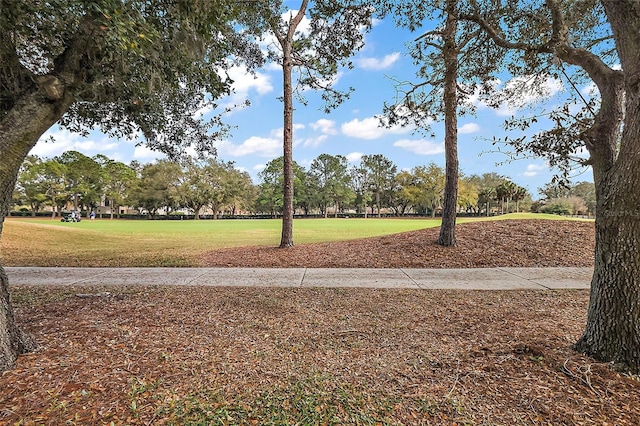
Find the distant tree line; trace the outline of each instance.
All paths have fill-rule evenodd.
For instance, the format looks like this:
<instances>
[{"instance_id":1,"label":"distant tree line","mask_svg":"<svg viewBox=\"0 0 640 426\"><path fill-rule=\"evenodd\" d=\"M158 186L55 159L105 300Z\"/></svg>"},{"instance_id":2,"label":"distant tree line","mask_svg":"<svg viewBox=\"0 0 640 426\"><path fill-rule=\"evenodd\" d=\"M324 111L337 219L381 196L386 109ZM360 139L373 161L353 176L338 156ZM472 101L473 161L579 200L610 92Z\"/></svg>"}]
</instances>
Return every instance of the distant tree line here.
<instances>
[{"instance_id":1,"label":"distant tree line","mask_svg":"<svg viewBox=\"0 0 640 426\"><path fill-rule=\"evenodd\" d=\"M247 214L280 216L283 208L283 179L282 156L270 161L258 175L260 182L254 185L248 173L237 169L233 163L215 159L174 161L164 160L143 164L136 161L126 164L99 154L91 158L77 151L68 151L53 158L28 157L21 169L13 198L14 208L35 216L37 212L50 211L53 218L69 209L88 213L108 205L109 217L120 217L121 206L136 209L138 214L153 217L159 214L190 214L197 219L204 215L215 218L220 214L230 215ZM442 208L445 180L445 170L434 163L400 171L392 161L380 154L363 156L358 164L350 166L346 158L341 155L320 154L307 169L294 162L295 214L324 216L353 213L368 216L416 214L434 217ZM481 175L460 176L457 208L462 214L483 215L529 210L532 200L526 189L495 172Z\"/></svg>"},{"instance_id":2,"label":"distant tree line","mask_svg":"<svg viewBox=\"0 0 640 426\"><path fill-rule=\"evenodd\" d=\"M210 159L202 161L190 160L179 162L164 160L143 164L136 161L126 164L99 154L91 158L77 151L69 151L52 158L28 157L21 169L13 197L14 209L35 214L47 210L55 217L68 209L89 213L107 205L110 217L120 217L120 207L134 208L139 215L178 214L217 218L219 214L232 215L242 214L278 216L282 214L283 201L282 190L283 183L282 156L270 161L258 175L260 182L254 185L249 174L236 168L233 162ZM320 154L307 169L294 162L295 210L298 215L320 215L325 217L354 212L365 217L386 215L403 216L409 214L435 217L442 209L446 171L434 163L399 171L392 161L380 154L363 156L358 165L350 165L343 155ZM458 198L458 212L471 215L486 215L525 211L570 215L592 215L595 210L595 189L593 183L581 182L567 186L559 183L549 183L538 189L543 198L534 202L526 189L514 183L507 177L492 172L479 175L460 175Z\"/></svg>"},{"instance_id":3,"label":"distant tree line","mask_svg":"<svg viewBox=\"0 0 640 426\"><path fill-rule=\"evenodd\" d=\"M539 212L562 215L572 215L595 216L596 206L596 193L594 183L583 181L573 184L567 184L552 182L547 184L538 190L542 196L541 200L533 203L530 209L534 212Z\"/></svg>"}]
</instances>

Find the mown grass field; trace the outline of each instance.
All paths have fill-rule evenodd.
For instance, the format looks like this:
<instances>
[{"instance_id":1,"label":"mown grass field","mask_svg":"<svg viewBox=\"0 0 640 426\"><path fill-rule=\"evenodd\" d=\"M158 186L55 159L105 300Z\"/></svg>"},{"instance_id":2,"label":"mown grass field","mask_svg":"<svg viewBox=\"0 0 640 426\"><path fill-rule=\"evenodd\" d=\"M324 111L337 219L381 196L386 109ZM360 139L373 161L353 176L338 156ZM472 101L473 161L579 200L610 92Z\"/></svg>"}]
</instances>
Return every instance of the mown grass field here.
<instances>
[{"instance_id":1,"label":"mown grass field","mask_svg":"<svg viewBox=\"0 0 640 426\"><path fill-rule=\"evenodd\" d=\"M4 266L196 266L201 255L208 251L229 247L258 246L277 246L280 240L281 220L190 220L184 221L112 220L108 219L84 220L79 223L65 223L51 219L11 218L5 221L0 247ZM299 219L294 222L294 240L296 244L338 241L380 236L439 226L440 220L417 218L352 219ZM482 220L513 219L563 219L558 216L520 213L490 218L460 218L459 223Z\"/></svg>"}]
</instances>

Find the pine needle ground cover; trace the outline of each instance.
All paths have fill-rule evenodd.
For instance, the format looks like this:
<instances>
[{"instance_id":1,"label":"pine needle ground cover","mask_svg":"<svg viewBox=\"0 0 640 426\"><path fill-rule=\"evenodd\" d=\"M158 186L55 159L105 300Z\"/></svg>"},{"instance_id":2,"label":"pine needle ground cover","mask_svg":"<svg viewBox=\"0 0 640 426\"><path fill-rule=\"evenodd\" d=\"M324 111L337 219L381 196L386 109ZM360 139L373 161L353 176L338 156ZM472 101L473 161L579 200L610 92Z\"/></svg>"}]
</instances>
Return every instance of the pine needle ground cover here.
<instances>
[{"instance_id":1,"label":"pine needle ground cover","mask_svg":"<svg viewBox=\"0 0 640 426\"><path fill-rule=\"evenodd\" d=\"M282 289L187 287L20 287L12 288L19 321L41 344L37 352L19 357L17 368L0 376L0 424L125 424L278 425L365 424L369 425L458 424L474 425L559 424L636 425L640 423L640 381L572 351L569 346L578 338L584 324L588 291L447 291L355 289ZM78 297L77 293L95 293L95 297Z\"/></svg>"}]
</instances>

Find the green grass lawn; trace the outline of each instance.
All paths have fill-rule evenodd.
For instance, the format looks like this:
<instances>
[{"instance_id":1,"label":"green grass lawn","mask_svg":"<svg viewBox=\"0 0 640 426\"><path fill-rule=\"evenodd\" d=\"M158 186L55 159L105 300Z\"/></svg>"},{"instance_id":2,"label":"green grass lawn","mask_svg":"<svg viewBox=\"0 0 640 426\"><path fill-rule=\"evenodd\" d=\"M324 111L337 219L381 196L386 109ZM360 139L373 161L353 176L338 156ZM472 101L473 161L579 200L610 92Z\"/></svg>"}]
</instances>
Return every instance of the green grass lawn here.
<instances>
[{"instance_id":1,"label":"green grass lawn","mask_svg":"<svg viewBox=\"0 0 640 426\"><path fill-rule=\"evenodd\" d=\"M274 246L280 244L281 220L178 220L166 221L97 219L93 221L85 220L79 223L65 223L50 219L12 218L5 222L1 243L3 263L7 266L31 265L44 266L70 265L79 266L194 266L202 253L219 248L264 245ZM298 219L294 221L294 240L296 244L337 241L379 236L439 226L441 220L435 219L415 218L351 219ZM562 219L558 216L520 213L490 218L459 218L458 223L481 220L512 219Z\"/></svg>"}]
</instances>

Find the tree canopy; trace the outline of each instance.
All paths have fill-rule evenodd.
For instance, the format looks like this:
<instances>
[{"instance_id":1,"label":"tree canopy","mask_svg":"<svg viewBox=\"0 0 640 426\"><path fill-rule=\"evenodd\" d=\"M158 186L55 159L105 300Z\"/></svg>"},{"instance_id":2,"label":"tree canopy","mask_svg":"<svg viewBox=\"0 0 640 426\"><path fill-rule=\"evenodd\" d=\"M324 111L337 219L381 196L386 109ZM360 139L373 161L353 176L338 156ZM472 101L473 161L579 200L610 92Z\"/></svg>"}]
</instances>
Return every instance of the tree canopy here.
<instances>
[{"instance_id":1,"label":"tree canopy","mask_svg":"<svg viewBox=\"0 0 640 426\"><path fill-rule=\"evenodd\" d=\"M234 23L242 18L244 5L239 2L216 0L201 2L128 1L108 0L80 2L69 0L50 2L30 2L18 0L2 0L0 23L0 103L0 119L5 117L29 94L41 88L45 98L56 101L68 97L68 106L59 122L77 133L97 126L111 136L135 138L142 134L153 148L176 156L185 145L205 151L212 151L212 139L224 128L218 116L212 123L201 123L195 115L196 111L215 102L219 96L228 93L231 83L224 71L236 60L243 60L252 65L260 61L261 56L257 47L250 44L235 31Z\"/></svg>"}]
</instances>

